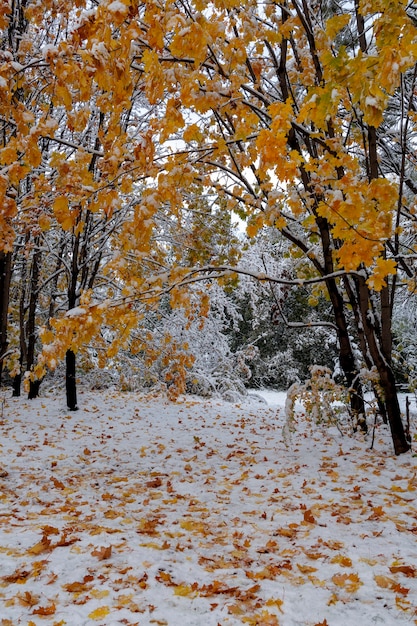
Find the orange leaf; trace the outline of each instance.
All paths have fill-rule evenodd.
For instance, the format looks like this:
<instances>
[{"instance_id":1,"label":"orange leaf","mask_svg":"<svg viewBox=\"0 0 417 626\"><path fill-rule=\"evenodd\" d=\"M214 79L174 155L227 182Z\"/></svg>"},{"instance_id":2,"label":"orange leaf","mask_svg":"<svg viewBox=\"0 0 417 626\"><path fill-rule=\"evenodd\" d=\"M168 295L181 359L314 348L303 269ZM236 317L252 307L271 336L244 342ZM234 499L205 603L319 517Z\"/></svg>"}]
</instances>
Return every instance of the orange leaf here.
<instances>
[{"instance_id":1,"label":"orange leaf","mask_svg":"<svg viewBox=\"0 0 417 626\"><path fill-rule=\"evenodd\" d=\"M112 551L112 547L111 545L107 547L95 548L91 553L91 555L97 557L99 561L104 560L108 558L110 558Z\"/></svg>"},{"instance_id":2,"label":"orange leaf","mask_svg":"<svg viewBox=\"0 0 417 626\"><path fill-rule=\"evenodd\" d=\"M352 560L348 557L347 557L340 554L335 556L331 559L331 563L335 563L339 564L344 567L351 567L352 565Z\"/></svg>"},{"instance_id":3,"label":"orange leaf","mask_svg":"<svg viewBox=\"0 0 417 626\"><path fill-rule=\"evenodd\" d=\"M175 585L172 580L171 576L168 572L162 571L160 571L155 577L155 579L159 582L161 582L168 585Z\"/></svg>"},{"instance_id":4,"label":"orange leaf","mask_svg":"<svg viewBox=\"0 0 417 626\"><path fill-rule=\"evenodd\" d=\"M308 523L315 524L316 522L315 518L310 509L308 509L304 511L304 521Z\"/></svg>"},{"instance_id":5,"label":"orange leaf","mask_svg":"<svg viewBox=\"0 0 417 626\"><path fill-rule=\"evenodd\" d=\"M411 566L404 565L400 565L398 566L392 566L389 568L391 573L401 573L405 574L406 577L416 577L416 575L417 571L415 567Z\"/></svg>"},{"instance_id":6,"label":"orange leaf","mask_svg":"<svg viewBox=\"0 0 417 626\"><path fill-rule=\"evenodd\" d=\"M297 566L301 573L305 574L312 573L318 570L317 569L317 568L310 566L297 564Z\"/></svg>"},{"instance_id":7,"label":"orange leaf","mask_svg":"<svg viewBox=\"0 0 417 626\"><path fill-rule=\"evenodd\" d=\"M39 542L30 548L28 550L29 553L35 555L41 554L43 552L47 551L51 549L51 543L50 539L46 536L43 536L40 542Z\"/></svg>"},{"instance_id":8,"label":"orange leaf","mask_svg":"<svg viewBox=\"0 0 417 626\"><path fill-rule=\"evenodd\" d=\"M281 528L277 529L274 533L274 536L282 536L290 538L292 538L296 535L296 531L297 532L295 528L287 527L289 528Z\"/></svg>"},{"instance_id":9,"label":"orange leaf","mask_svg":"<svg viewBox=\"0 0 417 626\"><path fill-rule=\"evenodd\" d=\"M22 584L26 583L27 579L30 577L31 573L30 571L22 569L18 570L17 570L12 574L11 575L2 577L2 580L8 583L15 583Z\"/></svg>"},{"instance_id":10,"label":"orange leaf","mask_svg":"<svg viewBox=\"0 0 417 626\"><path fill-rule=\"evenodd\" d=\"M388 588L392 589L395 586L396 582L395 580L389 577L381 575L376 575L375 574L374 579L377 585L382 588Z\"/></svg>"},{"instance_id":11,"label":"orange leaf","mask_svg":"<svg viewBox=\"0 0 417 626\"><path fill-rule=\"evenodd\" d=\"M359 578L357 574L353 573L349 574L335 574L332 578L333 583L339 587L344 588L348 592L352 593L356 591L362 583Z\"/></svg>"},{"instance_id":12,"label":"orange leaf","mask_svg":"<svg viewBox=\"0 0 417 626\"><path fill-rule=\"evenodd\" d=\"M26 591L22 594L17 594L17 598L19 602L22 606L27 606L31 607L37 604L39 600L39 598L28 591Z\"/></svg>"},{"instance_id":13,"label":"orange leaf","mask_svg":"<svg viewBox=\"0 0 417 626\"><path fill-rule=\"evenodd\" d=\"M160 477L156 477L156 478L150 481L146 482L146 486L149 488L156 488L161 486L162 485L162 481Z\"/></svg>"},{"instance_id":14,"label":"orange leaf","mask_svg":"<svg viewBox=\"0 0 417 626\"><path fill-rule=\"evenodd\" d=\"M395 584L392 588L392 590L396 593L398 593L405 596L409 594L410 589L408 588L403 587L399 584Z\"/></svg>"},{"instance_id":15,"label":"orange leaf","mask_svg":"<svg viewBox=\"0 0 417 626\"><path fill-rule=\"evenodd\" d=\"M283 601L284 600L271 598L266 601L266 606L276 606L282 614L282 612L283 612L281 608L283 604Z\"/></svg>"},{"instance_id":16,"label":"orange leaf","mask_svg":"<svg viewBox=\"0 0 417 626\"><path fill-rule=\"evenodd\" d=\"M40 607L36 609L33 610L32 614L43 616L53 615L56 611L56 606L53 602L48 606L44 607Z\"/></svg>"},{"instance_id":17,"label":"orange leaf","mask_svg":"<svg viewBox=\"0 0 417 626\"><path fill-rule=\"evenodd\" d=\"M385 511L384 511L382 506L376 506L378 507L373 507L373 513L366 519L369 520L376 520L381 518L385 516Z\"/></svg>"},{"instance_id":18,"label":"orange leaf","mask_svg":"<svg viewBox=\"0 0 417 626\"><path fill-rule=\"evenodd\" d=\"M94 577L91 575L85 575L83 581L81 582L77 582L77 581L63 585L63 588L67 591L71 593L79 593L87 591L91 586L87 585L89 584L87 583L92 581Z\"/></svg>"}]
</instances>

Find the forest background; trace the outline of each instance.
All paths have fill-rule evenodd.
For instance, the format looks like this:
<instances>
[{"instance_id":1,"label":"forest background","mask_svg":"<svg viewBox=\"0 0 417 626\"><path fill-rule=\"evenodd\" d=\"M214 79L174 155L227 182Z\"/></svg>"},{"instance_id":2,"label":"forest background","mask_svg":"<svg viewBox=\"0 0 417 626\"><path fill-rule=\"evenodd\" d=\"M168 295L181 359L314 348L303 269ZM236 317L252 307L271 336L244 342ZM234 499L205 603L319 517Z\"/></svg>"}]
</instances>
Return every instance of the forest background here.
<instances>
[{"instance_id":1,"label":"forest background","mask_svg":"<svg viewBox=\"0 0 417 626\"><path fill-rule=\"evenodd\" d=\"M415 339L416 181L415 164L417 48L416 33L417 5L405 0L184 1L90 0L58 1L0 0L0 296L0 376L19 395L23 378L30 397L36 397L43 378L64 364L68 408L77 408L76 377L97 387L117 383L123 390L158 386L174 397L184 391L233 399L248 386L291 387L293 396L326 392L345 399L353 423L363 429L377 410L389 424L396 455L408 451L411 439L402 419L397 392L400 383L414 390L416 375ZM375 402L369 404L365 390L373 391Z\"/></svg>"}]
</instances>

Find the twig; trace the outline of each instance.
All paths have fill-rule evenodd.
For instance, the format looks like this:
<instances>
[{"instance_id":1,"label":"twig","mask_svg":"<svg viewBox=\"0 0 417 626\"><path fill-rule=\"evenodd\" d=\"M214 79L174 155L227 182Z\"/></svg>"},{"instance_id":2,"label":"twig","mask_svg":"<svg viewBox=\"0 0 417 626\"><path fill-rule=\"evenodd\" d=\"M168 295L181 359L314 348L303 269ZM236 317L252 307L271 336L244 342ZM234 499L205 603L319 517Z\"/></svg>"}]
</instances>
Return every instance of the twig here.
<instances>
[{"instance_id":1,"label":"twig","mask_svg":"<svg viewBox=\"0 0 417 626\"><path fill-rule=\"evenodd\" d=\"M374 445L375 438L375 434L377 421L377 417L378 413L377 409L375 409L375 415L373 429L372 435L372 439L371 444L369 449L372 450Z\"/></svg>"},{"instance_id":2,"label":"twig","mask_svg":"<svg viewBox=\"0 0 417 626\"><path fill-rule=\"evenodd\" d=\"M406 419L405 436L406 440L410 445L411 448L411 444L410 423L410 403L408 395L406 397Z\"/></svg>"}]
</instances>

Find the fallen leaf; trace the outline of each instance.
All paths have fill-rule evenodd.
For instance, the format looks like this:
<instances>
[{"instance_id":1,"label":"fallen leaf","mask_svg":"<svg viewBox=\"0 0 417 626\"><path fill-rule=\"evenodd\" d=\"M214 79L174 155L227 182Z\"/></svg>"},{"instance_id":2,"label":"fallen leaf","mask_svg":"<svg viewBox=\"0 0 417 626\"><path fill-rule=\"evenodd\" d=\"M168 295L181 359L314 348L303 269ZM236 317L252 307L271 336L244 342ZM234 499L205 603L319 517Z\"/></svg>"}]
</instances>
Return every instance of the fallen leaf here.
<instances>
[{"instance_id":1,"label":"fallen leaf","mask_svg":"<svg viewBox=\"0 0 417 626\"><path fill-rule=\"evenodd\" d=\"M98 620L105 617L110 614L110 610L107 606L103 606L98 608L91 612L88 616L91 619Z\"/></svg>"},{"instance_id":2,"label":"fallen leaf","mask_svg":"<svg viewBox=\"0 0 417 626\"><path fill-rule=\"evenodd\" d=\"M155 579L159 582L161 582L167 585L175 585L172 580L171 576L169 573L162 570L155 576Z\"/></svg>"},{"instance_id":3,"label":"fallen leaf","mask_svg":"<svg viewBox=\"0 0 417 626\"><path fill-rule=\"evenodd\" d=\"M21 594L17 594L17 598L19 602L22 606L26 606L31 607L36 605L39 601L39 596L35 596L35 595L28 591L25 591L25 592Z\"/></svg>"},{"instance_id":4,"label":"fallen leaf","mask_svg":"<svg viewBox=\"0 0 417 626\"><path fill-rule=\"evenodd\" d=\"M108 558L110 558L112 551L112 547L111 545L106 547L95 548L91 553L91 555L97 557L99 561L104 560Z\"/></svg>"},{"instance_id":5,"label":"fallen leaf","mask_svg":"<svg viewBox=\"0 0 417 626\"><path fill-rule=\"evenodd\" d=\"M396 585L396 581L393 579L389 577L382 575L376 575L375 574L374 579L377 585L382 588L387 588L391 589Z\"/></svg>"},{"instance_id":6,"label":"fallen leaf","mask_svg":"<svg viewBox=\"0 0 417 626\"><path fill-rule=\"evenodd\" d=\"M348 574L344 573L342 574L335 574L332 578L333 583L339 587L340 587L351 593L355 592L362 584L360 580L358 575L354 573Z\"/></svg>"},{"instance_id":7,"label":"fallen leaf","mask_svg":"<svg viewBox=\"0 0 417 626\"><path fill-rule=\"evenodd\" d=\"M376 520L384 518L386 514L385 513L382 506L376 506L378 507L373 507L373 513L366 519L369 520Z\"/></svg>"},{"instance_id":8,"label":"fallen leaf","mask_svg":"<svg viewBox=\"0 0 417 626\"><path fill-rule=\"evenodd\" d=\"M192 586L184 584L181 584L174 587L174 594L180 596L186 596L195 595L196 591Z\"/></svg>"},{"instance_id":9,"label":"fallen leaf","mask_svg":"<svg viewBox=\"0 0 417 626\"><path fill-rule=\"evenodd\" d=\"M33 555L37 555L47 551L51 550L51 540L45 535L40 539L42 540L30 548L28 549L28 553L32 554Z\"/></svg>"},{"instance_id":10,"label":"fallen leaf","mask_svg":"<svg viewBox=\"0 0 417 626\"><path fill-rule=\"evenodd\" d=\"M283 612L281 608L283 604L283 601L284 600L271 598L266 601L266 606L276 606L279 610L282 614Z\"/></svg>"},{"instance_id":11,"label":"fallen leaf","mask_svg":"<svg viewBox=\"0 0 417 626\"><path fill-rule=\"evenodd\" d=\"M399 584L395 584L392 588L392 590L396 593L398 593L405 596L409 594L410 589L408 588L403 587Z\"/></svg>"},{"instance_id":12,"label":"fallen leaf","mask_svg":"<svg viewBox=\"0 0 417 626\"><path fill-rule=\"evenodd\" d=\"M340 554L339 555L335 555L331 560L330 562L332 563L336 563L344 567L351 567L352 565L352 561L350 558Z\"/></svg>"},{"instance_id":13,"label":"fallen leaf","mask_svg":"<svg viewBox=\"0 0 417 626\"><path fill-rule=\"evenodd\" d=\"M274 533L274 536L283 536L289 538L294 538L297 532L295 528L291 528L289 527L287 528L281 528L277 529Z\"/></svg>"},{"instance_id":14,"label":"fallen leaf","mask_svg":"<svg viewBox=\"0 0 417 626\"><path fill-rule=\"evenodd\" d=\"M51 478L51 482L54 484L55 488L60 489L65 489L65 485L63 483L53 476Z\"/></svg>"},{"instance_id":15,"label":"fallen leaf","mask_svg":"<svg viewBox=\"0 0 417 626\"><path fill-rule=\"evenodd\" d=\"M266 611L262 611L262 614L256 614L252 617L246 617L242 618L242 622L250 625L251 626L260 626L258 625L267 626L279 626L279 624L277 616Z\"/></svg>"},{"instance_id":16,"label":"fallen leaf","mask_svg":"<svg viewBox=\"0 0 417 626\"><path fill-rule=\"evenodd\" d=\"M67 592L72 593L79 593L87 591L91 588L91 585L87 585L95 578L91 575L85 575L82 582L77 582L77 581L63 585L63 587Z\"/></svg>"},{"instance_id":17,"label":"fallen leaf","mask_svg":"<svg viewBox=\"0 0 417 626\"><path fill-rule=\"evenodd\" d=\"M146 487L151 488L156 488L161 486L162 484L162 480L160 477L156 477L156 478L147 482L146 483Z\"/></svg>"},{"instance_id":18,"label":"fallen leaf","mask_svg":"<svg viewBox=\"0 0 417 626\"><path fill-rule=\"evenodd\" d=\"M305 574L312 573L317 571L317 568L312 566L297 564L297 568L299 569L301 573Z\"/></svg>"},{"instance_id":19,"label":"fallen leaf","mask_svg":"<svg viewBox=\"0 0 417 626\"><path fill-rule=\"evenodd\" d=\"M24 584L31 575L32 572L29 571L24 569L19 569L21 570L17 570L12 574L11 575L2 577L2 580L8 583L13 583Z\"/></svg>"},{"instance_id":20,"label":"fallen leaf","mask_svg":"<svg viewBox=\"0 0 417 626\"><path fill-rule=\"evenodd\" d=\"M305 522L312 524L316 524L316 520L310 509L306 509L308 510L305 510L303 515L304 521Z\"/></svg>"},{"instance_id":21,"label":"fallen leaf","mask_svg":"<svg viewBox=\"0 0 417 626\"><path fill-rule=\"evenodd\" d=\"M53 602L48 606L42 607L42 606L37 608L32 611L32 614L36 615L45 616L51 615L55 614L56 610L56 606Z\"/></svg>"},{"instance_id":22,"label":"fallen leaf","mask_svg":"<svg viewBox=\"0 0 417 626\"><path fill-rule=\"evenodd\" d=\"M402 573L407 577L416 577L417 572L416 568L412 566L403 565L399 565L397 566L392 566L389 568L391 573Z\"/></svg>"}]
</instances>

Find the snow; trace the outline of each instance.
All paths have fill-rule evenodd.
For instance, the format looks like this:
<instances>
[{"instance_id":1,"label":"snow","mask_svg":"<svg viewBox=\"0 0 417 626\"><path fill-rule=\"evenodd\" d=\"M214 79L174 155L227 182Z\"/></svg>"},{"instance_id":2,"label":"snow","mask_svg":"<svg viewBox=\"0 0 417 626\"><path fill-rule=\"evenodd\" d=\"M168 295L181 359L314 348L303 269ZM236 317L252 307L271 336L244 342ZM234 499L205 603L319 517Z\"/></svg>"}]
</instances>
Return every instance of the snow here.
<instances>
[{"instance_id":1,"label":"snow","mask_svg":"<svg viewBox=\"0 0 417 626\"><path fill-rule=\"evenodd\" d=\"M236 626L244 624L267 626L387 624L406 625L417 623L417 558L416 459L411 453L394 458L387 427L377 426L374 449L369 451L370 439L342 437L337 430L315 430L299 413L297 429L288 448L282 436L284 394L254 391L240 404L186 397L173 404L164 397L114 391L79 391L79 411L69 413L58 390L34 401L4 396L0 410L0 626L36 625L107 626L166 624L170 626Z\"/></svg>"},{"instance_id":2,"label":"snow","mask_svg":"<svg viewBox=\"0 0 417 626\"><path fill-rule=\"evenodd\" d=\"M375 97L371 96L367 96L365 99L365 103L367 106L374 107L378 107L379 104L377 99Z\"/></svg>"},{"instance_id":3,"label":"snow","mask_svg":"<svg viewBox=\"0 0 417 626\"><path fill-rule=\"evenodd\" d=\"M109 12L125 14L129 13L128 12L128 7L124 4L118 0L115 0L109 4L107 8L108 8Z\"/></svg>"},{"instance_id":4,"label":"snow","mask_svg":"<svg viewBox=\"0 0 417 626\"><path fill-rule=\"evenodd\" d=\"M71 318L81 316L86 314L86 309L82 307L75 307L71 309L70 309L65 313L65 317L69 317Z\"/></svg>"}]
</instances>

